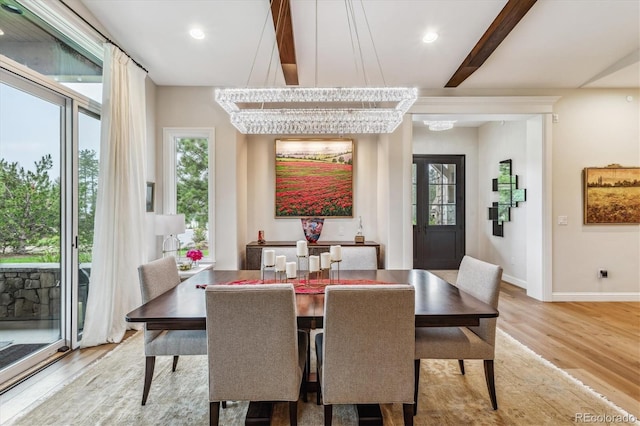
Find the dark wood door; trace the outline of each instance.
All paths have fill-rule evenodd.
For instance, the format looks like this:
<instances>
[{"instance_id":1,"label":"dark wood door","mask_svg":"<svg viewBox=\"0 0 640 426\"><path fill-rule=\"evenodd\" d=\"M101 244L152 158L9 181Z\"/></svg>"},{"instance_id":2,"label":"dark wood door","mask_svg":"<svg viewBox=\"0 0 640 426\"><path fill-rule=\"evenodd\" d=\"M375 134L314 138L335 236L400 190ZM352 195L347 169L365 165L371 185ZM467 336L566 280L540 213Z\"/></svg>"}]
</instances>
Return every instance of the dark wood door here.
<instances>
[{"instance_id":1,"label":"dark wood door","mask_svg":"<svg viewBox=\"0 0 640 426\"><path fill-rule=\"evenodd\" d=\"M414 256L413 265L414 269L457 269L465 253L465 186L464 155L414 155L413 160L412 184L413 214L413 249Z\"/></svg>"}]
</instances>

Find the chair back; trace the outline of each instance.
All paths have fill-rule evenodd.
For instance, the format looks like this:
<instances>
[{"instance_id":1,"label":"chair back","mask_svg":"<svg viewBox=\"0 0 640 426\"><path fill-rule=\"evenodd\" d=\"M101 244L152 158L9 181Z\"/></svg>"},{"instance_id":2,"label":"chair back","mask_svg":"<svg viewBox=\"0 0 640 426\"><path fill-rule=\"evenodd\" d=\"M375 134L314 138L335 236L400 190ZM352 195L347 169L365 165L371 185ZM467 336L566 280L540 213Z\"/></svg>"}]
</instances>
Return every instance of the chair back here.
<instances>
[{"instance_id":1,"label":"chair back","mask_svg":"<svg viewBox=\"0 0 640 426\"><path fill-rule=\"evenodd\" d=\"M146 303L176 286L181 282L179 275L176 261L174 257L170 256L156 260L140 266L138 268L142 299L142 303Z\"/></svg>"},{"instance_id":2,"label":"chair back","mask_svg":"<svg viewBox=\"0 0 640 426\"><path fill-rule=\"evenodd\" d=\"M384 285L349 285L327 286L325 294L324 335L322 353L321 382L324 404L413 403L415 339L415 295L413 286L404 284Z\"/></svg>"},{"instance_id":3,"label":"chair back","mask_svg":"<svg viewBox=\"0 0 640 426\"><path fill-rule=\"evenodd\" d=\"M237 400L242 401L297 401L303 372L299 364L295 299L293 284L274 284L270 285L209 285L206 290L206 320L209 372L209 401Z\"/></svg>"},{"instance_id":4,"label":"chair back","mask_svg":"<svg viewBox=\"0 0 640 426\"><path fill-rule=\"evenodd\" d=\"M342 270L374 270L378 269L378 262L376 248L374 247L365 246L363 247L342 247L341 251L342 253L342 260L339 267ZM336 264L333 264L333 269L337 268Z\"/></svg>"},{"instance_id":5,"label":"chair back","mask_svg":"<svg viewBox=\"0 0 640 426\"><path fill-rule=\"evenodd\" d=\"M496 308L498 307L500 284L503 270L500 266L485 262L467 255L463 259L460 265L456 282L456 286L467 293L484 302ZM480 325L476 327L467 327L484 340L493 346L495 342L496 317L487 319L480 319Z\"/></svg>"}]
</instances>

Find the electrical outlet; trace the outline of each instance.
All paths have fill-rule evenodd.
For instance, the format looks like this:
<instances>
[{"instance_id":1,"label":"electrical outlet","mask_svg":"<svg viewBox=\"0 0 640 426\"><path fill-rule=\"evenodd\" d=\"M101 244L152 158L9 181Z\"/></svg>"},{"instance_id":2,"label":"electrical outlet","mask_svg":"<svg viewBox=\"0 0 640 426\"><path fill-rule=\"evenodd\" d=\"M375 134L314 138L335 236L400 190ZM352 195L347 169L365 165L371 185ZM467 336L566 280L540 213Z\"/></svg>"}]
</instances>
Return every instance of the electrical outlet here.
<instances>
[{"instance_id":1,"label":"electrical outlet","mask_svg":"<svg viewBox=\"0 0 640 426\"><path fill-rule=\"evenodd\" d=\"M608 278L608 271L605 269L599 269L598 272L598 278Z\"/></svg>"}]
</instances>

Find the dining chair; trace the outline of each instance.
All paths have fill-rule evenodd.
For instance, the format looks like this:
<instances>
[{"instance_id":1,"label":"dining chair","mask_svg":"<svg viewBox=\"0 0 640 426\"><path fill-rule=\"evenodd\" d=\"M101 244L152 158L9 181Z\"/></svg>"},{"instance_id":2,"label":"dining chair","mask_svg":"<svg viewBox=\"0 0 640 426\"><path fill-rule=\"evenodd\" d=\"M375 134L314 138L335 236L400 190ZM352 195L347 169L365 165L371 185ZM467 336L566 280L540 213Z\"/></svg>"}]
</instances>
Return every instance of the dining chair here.
<instances>
[{"instance_id":1,"label":"dining chair","mask_svg":"<svg viewBox=\"0 0 640 426\"><path fill-rule=\"evenodd\" d=\"M375 247L341 247L342 259L339 268L342 270L376 270L378 266L377 252ZM338 264L334 263L331 269L336 269Z\"/></svg>"},{"instance_id":2,"label":"dining chair","mask_svg":"<svg viewBox=\"0 0 640 426\"><path fill-rule=\"evenodd\" d=\"M332 405L337 404L361 404L402 403L405 425L413 425L413 375L415 346L415 292L413 286L405 284L384 284L380 285L339 285L326 287L324 313L324 331L315 337L319 389L317 395L317 404L322 398L325 425L332 425Z\"/></svg>"},{"instance_id":3,"label":"dining chair","mask_svg":"<svg viewBox=\"0 0 640 426\"><path fill-rule=\"evenodd\" d=\"M179 355L203 355L207 354L206 335L205 330L148 330L145 323L144 334L144 345L146 361L142 405L146 404L153 376L156 356L173 356L172 372L176 370ZM138 270L142 299L142 303L146 303L178 285L181 281L179 275L176 261L174 257L170 256L139 266Z\"/></svg>"},{"instance_id":4,"label":"dining chair","mask_svg":"<svg viewBox=\"0 0 640 426\"><path fill-rule=\"evenodd\" d=\"M297 403L300 394L306 395L306 381L303 374L307 357L308 334L297 329L295 295L292 283L266 285L211 285L206 287L206 323L208 347L210 424L217 425L219 420L220 401L288 401L290 424L297 425Z\"/></svg>"},{"instance_id":5,"label":"dining chair","mask_svg":"<svg viewBox=\"0 0 640 426\"><path fill-rule=\"evenodd\" d=\"M420 367L420 359L458 359L461 374L465 374L464 359L479 359L484 360L484 369L486 382L493 409L497 409L497 400L495 388L494 369L495 345L496 326L497 318L480 319L480 326L466 327L422 327L416 328L415 361L415 374L414 415L417 411ZM498 306L499 292L502 275L502 270L500 266L485 262L467 255L462 258L457 277L456 286L463 291L495 308Z\"/></svg>"}]
</instances>

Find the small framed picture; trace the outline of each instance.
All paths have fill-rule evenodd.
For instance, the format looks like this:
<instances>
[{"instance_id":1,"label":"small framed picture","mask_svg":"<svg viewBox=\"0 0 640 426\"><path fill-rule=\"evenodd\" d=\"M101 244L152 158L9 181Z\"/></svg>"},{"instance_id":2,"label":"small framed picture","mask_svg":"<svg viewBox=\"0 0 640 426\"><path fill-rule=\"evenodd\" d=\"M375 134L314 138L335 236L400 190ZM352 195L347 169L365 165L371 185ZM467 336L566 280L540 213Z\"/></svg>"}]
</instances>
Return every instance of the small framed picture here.
<instances>
[{"instance_id":1,"label":"small framed picture","mask_svg":"<svg viewBox=\"0 0 640 426\"><path fill-rule=\"evenodd\" d=\"M155 194L155 183L153 182L147 182L146 185L146 212L153 212L154 210Z\"/></svg>"}]
</instances>

